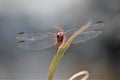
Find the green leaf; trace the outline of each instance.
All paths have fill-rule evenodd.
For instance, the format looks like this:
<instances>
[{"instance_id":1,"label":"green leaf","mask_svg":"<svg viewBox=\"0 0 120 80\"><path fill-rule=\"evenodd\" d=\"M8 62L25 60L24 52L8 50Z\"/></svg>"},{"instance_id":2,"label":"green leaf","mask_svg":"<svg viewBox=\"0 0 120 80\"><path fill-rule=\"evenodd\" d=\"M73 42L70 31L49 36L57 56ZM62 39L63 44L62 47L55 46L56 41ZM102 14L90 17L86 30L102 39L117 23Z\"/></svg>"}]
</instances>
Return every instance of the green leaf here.
<instances>
[{"instance_id":1,"label":"green leaf","mask_svg":"<svg viewBox=\"0 0 120 80\"><path fill-rule=\"evenodd\" d=\"M59 50L54 57L52 61L49 69L48 80L52 80L55 70L55 69L57 66L59 62L63 56L65 52L69 47L69 45L65 45L65 46L59 49Z\"/></svg>"}]
</instances>

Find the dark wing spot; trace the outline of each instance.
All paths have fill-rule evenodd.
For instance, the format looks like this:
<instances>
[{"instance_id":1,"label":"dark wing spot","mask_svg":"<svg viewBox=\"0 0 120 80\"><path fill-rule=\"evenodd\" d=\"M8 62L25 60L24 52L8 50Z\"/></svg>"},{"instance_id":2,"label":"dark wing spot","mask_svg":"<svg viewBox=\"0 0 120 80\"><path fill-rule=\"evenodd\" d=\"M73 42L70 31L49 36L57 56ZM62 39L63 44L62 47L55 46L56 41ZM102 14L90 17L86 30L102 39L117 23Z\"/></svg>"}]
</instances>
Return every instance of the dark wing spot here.
<instances>
[{"instance_id":1,"label":"dark wing spot","mask_svg":"<svg viewBox=\"0 0 120 80\"><path fill-rule=\"evenodd\" d=\"M98 21L95 23L105 23L102 21Z\"/></svg>"},{"instance_id":2,"label":"dark wing spot","mask_svg":"<svg viewBox=\"0 0 120 80\"><path fill-rule=\"evenodd\" d=\"M17 43L22 43L26 41L24 40L22 40Z\"/></svg>"},{"instance_id":3,"label":"dark wing spot","mask_svg":"<svg viewBox=\"0 0 120 80\"><path fill-rule=\"evenodd\" d=\"M24 34L26 32L20 32L17 34Z\"/></svg>"}]
</instances>

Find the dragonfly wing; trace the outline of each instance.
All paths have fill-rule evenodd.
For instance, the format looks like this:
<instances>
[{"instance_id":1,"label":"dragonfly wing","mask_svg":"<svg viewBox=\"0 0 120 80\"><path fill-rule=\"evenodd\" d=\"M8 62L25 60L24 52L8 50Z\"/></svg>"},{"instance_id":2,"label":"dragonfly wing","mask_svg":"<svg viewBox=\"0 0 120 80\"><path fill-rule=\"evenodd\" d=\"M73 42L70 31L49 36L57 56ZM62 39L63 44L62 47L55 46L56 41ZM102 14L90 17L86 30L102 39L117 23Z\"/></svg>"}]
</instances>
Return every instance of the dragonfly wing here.
<instances>
[{"instance_id":1,"label":"dragonfly wing","mask_svg":"<svg viewBox=\"0 0 120 80\"><path fill-rule=\"evenodd\" d=\"M102 30L104 26L104 22L102 21L98 21L94 23L87 29L84 31L102 31Z\"/></svg>"},{"instance_id":2,"label":"dragonfly wing","mask_svg":"<svg viewBox=\"0 0 120 80\"><path fill-rule=\"evenodd\" d=\"M100 22L102 23L98 22L100 23L95 23L93 24L87 29L81 33L80 34L80 35L76 37L72 43L74 44L82 42L84 42L91 39L96 37L102 33L102 28L104 25L104 23ZM77 28L76 28L66 31L67 40L76 30L77 32L78 28Z\"/></svg>"},{"instance_id":3,"label":"dragonfly wing","mask_svg":"<svg viewBox=\"0 0 120 80\"><path fill-rule=\"evenodd\" d=\"M78 36L76 37L72 43L75 44L87 41L88 40L92 39L96 37L102 33L102 31L86 31L88 32L83 32Z\"/></svg>"},{"instance_id":4,"label":"dragonfly wing","mask_svg":"<svg viewBox=\"0 0 120 80\"><path fill-rule=\"evenodd\" d=\"M33 35L28 37L28 36L21 37L24 35L18 35L20 36L16 38L19 38L20 41L18 42L17 46L23 48L27 49L36 50L45 49L53 46L54 44L56 39L55 38L55 34L53 35L54 34L47 35L49 34L43 34L45 35L41 34L37 35L38 36L34 36L33 37L34 33L28 33L30 34L26 33L28 35L32 34ZM41 38L41 36L42 36L42 37Z\"/></svg>"},{"instance_id":5,"label":"dragonfly wing","mask_svg":"<svg viewBox=\"0 0 120 80\"><path fill-rule=\"evenodd\" d=\"M29 33L21 32L17 34L16 39L21 40L41 40L45 38L47 38L54 35L54 33Z\"/></svg>"}]
</instances>

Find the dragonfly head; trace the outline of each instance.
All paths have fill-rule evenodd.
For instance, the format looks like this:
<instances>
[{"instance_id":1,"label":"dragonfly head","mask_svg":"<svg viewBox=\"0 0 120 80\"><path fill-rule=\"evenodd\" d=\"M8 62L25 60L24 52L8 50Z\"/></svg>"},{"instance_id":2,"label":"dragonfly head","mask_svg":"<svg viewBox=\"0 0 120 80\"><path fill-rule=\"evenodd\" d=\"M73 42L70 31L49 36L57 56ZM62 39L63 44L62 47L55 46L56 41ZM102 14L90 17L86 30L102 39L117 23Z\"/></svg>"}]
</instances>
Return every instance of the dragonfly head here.
<instances>
[{"instance_id":1,"label":"dragonfly head","mask_svg":"<svg viewBox=\"0 0 120 80\"><path fill-rule=\"evenodd\" d=\"M64 35L64 32L58 32L57 35L57 39L63 39Z\"/></svg>"},{"instance_id":2,"label":"dragonfly head","mask_svg":"<svg viewBox=\"0 0 120 80\"><path fill-rule=\"evenodd\" d=\"M63 41L64 36L64 32L59 32L57 33L56 34L56 41L54 45L58 47L60 46Z\"/></svg>"},{"instance_id":3,"label":"dragonfly head","mask_svg":"<svg viewBox=\"0 0 120 80\"><path fill-rule=\"evenodd\" d=\"M56 41L55 46L57 44L59 47L63 41L64 36L64 32L59 32L57 33L56 34Z\"/></svg>"}]
</instances>

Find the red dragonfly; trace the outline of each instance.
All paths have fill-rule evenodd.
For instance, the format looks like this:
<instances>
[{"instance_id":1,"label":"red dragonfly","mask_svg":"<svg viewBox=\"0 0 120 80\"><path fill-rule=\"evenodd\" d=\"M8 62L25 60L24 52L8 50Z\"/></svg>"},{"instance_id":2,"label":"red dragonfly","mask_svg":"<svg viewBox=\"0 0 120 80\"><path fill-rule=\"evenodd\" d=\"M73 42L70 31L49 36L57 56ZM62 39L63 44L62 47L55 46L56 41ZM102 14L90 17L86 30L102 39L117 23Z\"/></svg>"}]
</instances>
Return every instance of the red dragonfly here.
<instances>
[{"instance_id":1,"label":"red dragonfly","mask_svg":"<svg viewBox=\"0 0 120 80\"><path fill-rule=\"evenodd\" d=\"M60 32L54 33L31 33L21 32L17 34L16 38L21 41L18 42L18 47L24 48L26 49L37 50L49 48L53 46L55 46L59 47L61 44L63 40L64 35L64 33L67 39L77 30L79 29L77 28L73 28L69 30L68 30L64 32L65 31L60 30ZM98 21L94 23L89 27L89 28L84 31L78 36L75 38L75 39L72 43L72 44L76 44L79 43L84 42L91 39L96 37L102 33L102 29L104 26L104 22L102 21Z\"/></svg>"}]
</instances>

